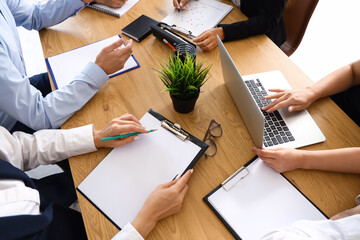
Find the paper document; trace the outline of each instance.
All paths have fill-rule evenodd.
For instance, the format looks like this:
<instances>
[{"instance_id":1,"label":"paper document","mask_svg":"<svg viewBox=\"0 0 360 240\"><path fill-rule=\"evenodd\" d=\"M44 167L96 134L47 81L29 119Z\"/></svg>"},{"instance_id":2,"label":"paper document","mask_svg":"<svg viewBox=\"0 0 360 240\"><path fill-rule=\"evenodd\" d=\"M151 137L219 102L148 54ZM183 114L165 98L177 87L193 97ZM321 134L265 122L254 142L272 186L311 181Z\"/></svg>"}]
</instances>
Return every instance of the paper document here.
<instances>
[{"instance_id":1,"label":"paper document","mask_svg":"<svg viewBox=\"0 0 360 240\"><path fill-rule=\"evenodd\" d=\"M248 174L241 174L242 178L236 179L236 183L230 181L226 184L234 185L228 190L221 187L214 192L209 194L208 198L208 202L239 237L246 240L259 239L267 233L279 228L288 226L297 221L302 219L311 220L323 220L327 217L314 205L295 187L283 176L272 169L258 158L247 167Z\"/></svg>"},{"instance_id":2,"label":"paper document","mask_svg":"<svg viewBox=\"0 0 360 240\"><path fill-rule=\"evenodd\" d=\"M187 35L190 31L192 35L196 37L206 30L210 29L214 27L231 11L233 7L227 4L222 3L214 0L193 0L188 3L187 9L178 11L176 8L172 13L161 21L171 26L176 25L175 29Z\"/></svg>"},{"instance_id":3,"label":"paper document","mask_svg":"<svg viewBox=\"0 0 360 240\"><path fill-rule=\"evenodd\" d=\"M121 228L133 220L147 198L150 194L157 186L171 181L177 176L181 175L199 154L202 148L191 141L187 140L183 141L165 128L161 127L161 122L155 117L151 113L147 112L140 120L141 124L148 129L159 129L151 134L140 134L138 139L131 143L121 147L113 149L91 173L86 178L77 188L84 195L114 223Z\"/></svg>"},{"instance_id":4,"label":"paper document","mask_svg":"<svg viewBox=\"0 0 360 240\"><path fill-rule=\"evenodd\" d=\"M103 48L111 44L121 38L117 35L112 37L72 50L47 58L46 61L49 70L55 85L56 89L61 88L72 82L74 79L83 69L90 61L95 61L96 57L100 52ZM117 75L131 70L140 66L132 54L126 62L124 67L120 70L108 76L113 77ZM120 46L124 48L124 45Z\"/></svg>"}]
</instances>

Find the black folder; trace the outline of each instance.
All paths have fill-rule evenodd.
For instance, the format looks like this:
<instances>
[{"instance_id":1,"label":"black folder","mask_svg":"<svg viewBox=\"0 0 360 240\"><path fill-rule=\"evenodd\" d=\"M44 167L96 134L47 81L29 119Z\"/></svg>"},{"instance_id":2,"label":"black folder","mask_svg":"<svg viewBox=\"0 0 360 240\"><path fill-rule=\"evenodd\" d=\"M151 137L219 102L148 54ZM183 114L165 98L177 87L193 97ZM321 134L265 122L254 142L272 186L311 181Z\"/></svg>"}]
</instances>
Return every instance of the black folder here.
<instances>
[{"instance_id":1,"label":"black folder","mask_svg":"<svg viewBox=\"0 0 360 240\"><path fill-rule=\"evenodd\" d=\"M139 17L124 28L122 29L122 33L127 36L139 42L140 42L148 36L151 32L151 26L154 25L158 25L159 23L158 21L149 17L145 15L142 15Z\"/></svg>"}]
</instances>

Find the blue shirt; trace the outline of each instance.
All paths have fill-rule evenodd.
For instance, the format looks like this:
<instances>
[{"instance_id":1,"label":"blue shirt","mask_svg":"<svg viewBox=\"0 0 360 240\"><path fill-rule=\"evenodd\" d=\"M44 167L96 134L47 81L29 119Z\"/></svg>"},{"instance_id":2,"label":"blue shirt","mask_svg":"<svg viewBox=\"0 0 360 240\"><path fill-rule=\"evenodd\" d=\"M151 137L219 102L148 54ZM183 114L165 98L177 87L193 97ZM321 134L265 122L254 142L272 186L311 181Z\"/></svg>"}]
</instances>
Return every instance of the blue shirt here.
<instances>
[{"instance_id":1,"label":"blue shirt","mask_svg":"<svg viewBox=\"0 0 360 240\"><path fill-rule=\"evenodd\" d=\"M10 130L14 127L16 121L20 121L29 127L35 130L50 128L58 128L87 102L101 87L108 79L107 74L95 63L91 62L76 76L70 84L49 94L43 98L41 92L31 85L27 76L19 38L16 26L22 26L29 30L33 29L37 30L54 25L77 13L85 4L79 0L50 0L45 3L40 3L34 4L25 0L0 0L0 125Z\"/></svg>"}]
</instances>

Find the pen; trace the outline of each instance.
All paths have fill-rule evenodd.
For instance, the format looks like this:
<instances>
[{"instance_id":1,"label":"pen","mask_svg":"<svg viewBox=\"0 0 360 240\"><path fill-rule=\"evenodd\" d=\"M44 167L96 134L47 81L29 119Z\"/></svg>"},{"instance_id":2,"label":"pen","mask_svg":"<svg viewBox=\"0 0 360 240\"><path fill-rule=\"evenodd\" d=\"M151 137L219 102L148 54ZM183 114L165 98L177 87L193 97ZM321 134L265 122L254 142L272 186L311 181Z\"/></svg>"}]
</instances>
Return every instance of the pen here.
<instances>
[{"instance_id":1,"label":"pen","mask_svg":"<svg viewBox=\"0 0 360 240\"><path fill-rule=\"evenodd\" d=\"M180 12L180 8L178 6L178 12ZM178 2L179 5L181 0L177 0Z\"/></svg>"},{"instance_id":2,"label":"pen","mask_svg":"<svg viewBox=\"0 0 360 240\"><path fill-rule=\"evenodd\" d=\"M177 51L166 39L163 39L163 42L169 46L172 50Z\"/></svg>"},{"instance_id":3,"label":"pen","mask_svg":"<svg viewBox=\"0 0 360 240\"><path fill-rule=\"evenodd\" d=\"M123 138L136 135L142 134L144 133L136 132L132 132L134 133L129 133L121 135L114 136L110 137L102 138L101 141L113 140L114 139ZM155 131L158 129L152 129L147 132L150 133Z\"/></svg>"}]
</instances>

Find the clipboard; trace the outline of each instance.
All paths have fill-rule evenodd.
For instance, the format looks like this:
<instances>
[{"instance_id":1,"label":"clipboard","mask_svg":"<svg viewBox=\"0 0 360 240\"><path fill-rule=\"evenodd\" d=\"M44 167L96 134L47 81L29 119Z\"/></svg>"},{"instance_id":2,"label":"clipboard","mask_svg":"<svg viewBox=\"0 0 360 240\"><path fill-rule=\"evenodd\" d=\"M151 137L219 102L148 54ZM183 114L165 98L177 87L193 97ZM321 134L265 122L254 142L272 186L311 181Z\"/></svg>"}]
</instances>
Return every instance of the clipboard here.
<instances>
[{"instance_id":1,"label":"clipboard","mask_svg":"<svg viewBox=\"0 0 360 240\"><path fill-rule=\"evenodd\" d=\"M193 167L206 151L208 145L198 139L180 127L167 119L160 114L151 109L140 119L141 124L148 129L159 129L152 133L139 135L139 138L133 142L118 148L114 148L78 186L77 190L86 198L118 228L121 229L135 218L138 212L149 195L158 185L169 182Z\"/></svg>"},{"instance_id":2,"label":"clipboard","mask_svg":"<svg viewBox=\"0 0 360 240\"><path fill-rule=\"evenodd\" d=\"M266 234L274 230L282 227L286 227L299 220L323 220L329 218L282 174L276 172L265 164L261 159L256 156L248 162L234 173L207 195L203 199L228 229L236 239L260 239Z\"/></svg>"},{"instance_id":3,"label":"clipboard","mask_svg":"<svg viewBox=\"0 0 360 240\"><path fill-rule=\"evenodd\" d=\"M79 74L90 61L95 61L96 57L100 52L103 48L111 44L120 39L121 39L121 35L115 35L115 36L98 41L75 49L65 52L59 54L45 59L48 69L53 80L54 85L57 90L73 82L75 77ZM131 54L127 61L125 63L123 68L116 72L107 76L111 78L126 72L140 67L139 63L133 55ZM125 45L123 44L121 47Z\"/></svg>"}]
</instances>

